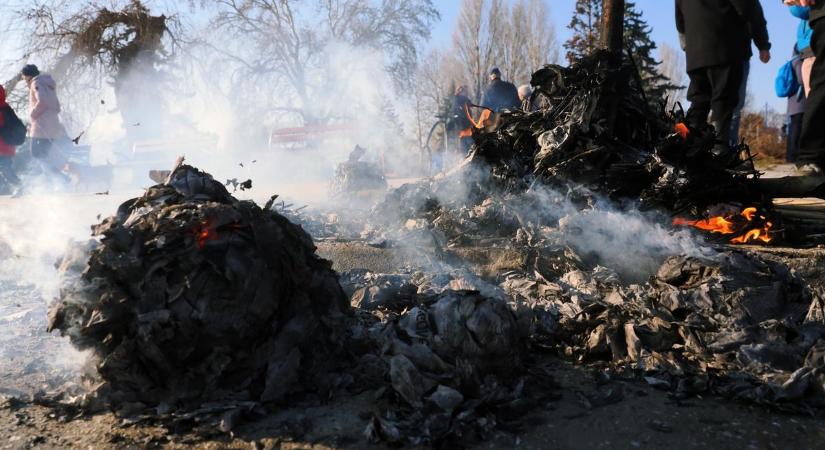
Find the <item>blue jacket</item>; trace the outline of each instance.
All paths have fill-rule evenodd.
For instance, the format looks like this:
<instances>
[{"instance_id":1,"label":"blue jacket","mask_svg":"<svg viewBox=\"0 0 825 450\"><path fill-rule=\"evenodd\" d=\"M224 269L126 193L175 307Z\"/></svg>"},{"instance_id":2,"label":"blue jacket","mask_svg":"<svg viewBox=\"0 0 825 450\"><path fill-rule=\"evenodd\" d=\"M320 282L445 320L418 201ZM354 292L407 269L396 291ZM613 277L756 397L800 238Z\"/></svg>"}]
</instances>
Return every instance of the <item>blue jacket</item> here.
<instances>
[{"instance_id":1,"label":"blue jacket","mask_svg":"<svg viewBox=\"0 0 825 450\"><path fill-rule=\"evenodd\" d=\"M809 22L810 14L810 7L792 6L790 8L791 14L801 20L797 30L797 47L801 54L802 53L811 46L811 37L813 32Z\"/></svg>"}]
</instances>

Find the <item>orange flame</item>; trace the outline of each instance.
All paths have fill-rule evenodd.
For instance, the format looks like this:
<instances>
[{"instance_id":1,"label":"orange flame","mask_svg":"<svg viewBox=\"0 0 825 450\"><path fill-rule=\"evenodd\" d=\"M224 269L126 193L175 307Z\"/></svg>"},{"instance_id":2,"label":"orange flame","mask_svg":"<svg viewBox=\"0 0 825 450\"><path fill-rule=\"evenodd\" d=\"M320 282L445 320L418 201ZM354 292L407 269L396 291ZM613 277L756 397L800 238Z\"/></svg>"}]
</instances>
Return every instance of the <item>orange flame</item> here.
<instances>
[{"instance_id":1,"label":"orange flame","mask_svg":"<svg viewBox=\"0 0 825 450\"><path fill-rule=\"evenodd\" d=\"M731 234L737 234L751 225L758 210L754 207L750 207L743 210L739 215L745 221L737 220L736 216L723 217L719 216L700 220L690 220L682 218L673 218L673 225L682 226L692 226L702 230L726 235ZM774 224L766 220L761 228L753 228L738 236L731 239L729 243L736 244L745 244L751 242L756 242L769 243L774 239L769 235ZM765 216L760 215L759 218L765 221Z\"/></svg>"},{"instance_id":2,"label":"orange flame","mask_svg":"<svg viewBox=\"0 0 825 450\"><path fill-rule=\"evenodd\" d=\"M688 138L686 137L688 137L690 133L689 129L685 123L680 122L675 125L674 130L677 133L681 136L683 140Z\"/></svg>"},{"instance_id":3,"label":"orange flame","mask_svg":"<svg viewBox=\"0 0 825 450\"><path fill-rule=\"evenodd\" d=\"M698 220L690 220L679 218L675 218L673 221L673 225L687 226L692 226L696 228L715 233L726 234L732 234L735 232L733 228L734 224L730 221L723 217L713 217L713 218Z\"/></svg>"}]
</instances>

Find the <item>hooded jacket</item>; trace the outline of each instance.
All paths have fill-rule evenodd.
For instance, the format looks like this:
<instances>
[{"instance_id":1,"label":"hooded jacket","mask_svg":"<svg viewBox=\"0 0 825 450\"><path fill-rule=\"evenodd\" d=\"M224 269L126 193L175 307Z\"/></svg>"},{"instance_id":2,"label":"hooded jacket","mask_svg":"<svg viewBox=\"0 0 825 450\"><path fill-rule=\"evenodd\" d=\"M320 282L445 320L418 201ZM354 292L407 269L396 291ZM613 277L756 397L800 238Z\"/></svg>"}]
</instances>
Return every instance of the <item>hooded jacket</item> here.
<instances>
[{"instance_id":1,"label":"hooded jacket","mask_svg":"<svg viewBox=\"0 0 825 450\"><path fill-rule=\"evenodd\" d=\"M676 0L676 23L679 33L684 36L684 47L686 54L688 72L702 68L727 65L746 61L752 56L751 41L761 50L770 50L771 46L768 35L764 13L758 0Z\"/></svg>"},{"instance_id":2,"label":"hooded jacket","mask_svg":"<svg viewBox=\"0 0 825 450\"><path fill-rule=\"evenodd\" d=\"M0 138L0 157L10 157L15 155L16 151L15 147L6 143L1 136ZM0 111L10 107L9 106L6 101L6 93L2 86L0 86ZM5 127L5 116L0 112L0 128Z\"/></svg>"},{"instance_id":3,"label":"hooded jacket","mask_svg":"<svg viewBox=\"0 0 825 450\"><path fill-rule=\"evenodd\" d=\"M66 132L59 119L59 115L61 108L56 92L56 84L53 78L47 74L41 74L32 79L29 90L29 97L31 125L29 132L29 137L37 139L58 139L66 136Z\"/></svg>"}]
</instances>

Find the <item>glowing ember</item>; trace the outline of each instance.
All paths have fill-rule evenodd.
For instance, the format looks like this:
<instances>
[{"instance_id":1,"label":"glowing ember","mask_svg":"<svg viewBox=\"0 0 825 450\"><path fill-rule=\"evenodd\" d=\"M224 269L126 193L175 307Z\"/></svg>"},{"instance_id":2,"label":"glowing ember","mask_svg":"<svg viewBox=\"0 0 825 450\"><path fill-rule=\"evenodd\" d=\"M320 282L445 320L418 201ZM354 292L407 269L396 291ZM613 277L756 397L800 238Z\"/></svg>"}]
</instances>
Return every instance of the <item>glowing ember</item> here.
<instances>
[{"instance_id":1,"label":"glowing ember","mask_svg":"<svg viewBox=\"0 0 825 450\"><path fill-rule=\"evenodd\" d=\"M196 241L199 249L203 249L208 241L217 239L217 232L212 226L210 221L204 221L201 225L197 227L194 231L196 237Z\"/></svg>"},{"instance_id":2,"label":"glowing ember","mask_svg":"<svg viewBox=\"0 0 825 450\"><path fill-rule=\"evenodd\" d=\"M680 122L675 125L674 130L677 133L683 138L681 139L687 139L688 135L689 137L690 132L686 124Z\"/></svg>"},{"instance_id":3,"label":"glowing ember","mask_svg":"<svg viewBox=\"0 0 825 450\"><path fill-rule=\"evenodd\" d=\"M773 227L773 223L768 221L764 215L758 215L759 222L755 223L758 210L754 207L745 208L740 214L723 217L719 216L700 220L692 220L681 218L674 218L672 224L678 226L691 226L702 230L725 235L733 234L738 235L730 240L730 243L735 244L758 243L768 243L772 241L770 234Z\"/></svg>"}]
</instances>

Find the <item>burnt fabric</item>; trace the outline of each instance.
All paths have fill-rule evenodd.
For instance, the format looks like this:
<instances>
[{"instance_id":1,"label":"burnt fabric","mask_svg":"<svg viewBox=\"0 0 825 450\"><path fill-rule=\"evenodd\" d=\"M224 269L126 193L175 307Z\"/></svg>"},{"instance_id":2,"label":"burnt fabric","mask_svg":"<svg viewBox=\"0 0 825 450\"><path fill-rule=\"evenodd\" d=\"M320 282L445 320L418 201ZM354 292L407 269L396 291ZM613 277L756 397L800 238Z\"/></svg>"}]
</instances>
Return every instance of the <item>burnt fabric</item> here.
<instances>
[{"instance_id":1,"label":"burnt fabric","mask_svg":"<svg viewBox=\"0 0 825 450\"><path fill-rule=\"evenodd\" d=\"M751 41L761 50L769 50L771 46L769 41L765 18L758 0L676 0L676 23L678 32L684 35L687 67L688 72L699 68L731 64L746 60L752 56Z\"/></svg>"},{"instance_id":2,"label":"burnt fabric","mask_svg":"<svg viewBox=\"0 0 825 450\"><path fill-rule=\"evenodd\" d=\"M510 83L497 78L491 81L488 85L483 98L482 106L489 108L496 112L506 109L518 109L521 104L516 86Z\"/></svg>"},{"instance_id":3,"label":"burnt fabric","mask_svg":"<svg viewBox=\"0 0 825 450\"><path fill-rule=\"evenodd\" d=\"M290 393L322 390L331 364L341 360L343 349L342 320L349 305L329 262L318 257L309 234L269 208L233 198L213 177L186 165L173 171L167 183L150 187L142 197L126 201L115 214L93 228L99 239L68 253L61 266L63 285L60 298L50 309L50 330L60 330L78 348L91 349L98 358L97 370L104 383L100 391L112 407L138 402L149 407L164 403L173 407L193 407L209 401L285 401Z\"/></svg>"},{"instance_id":4,"label":"burnt fabric","mask_svg":"<svg viewBox=\"0 0 825 450\"><path fill-rule=\"evenodd\" d=\"M811 92L806 102L806 112L804 117L800 142L799 163L814 163L825 166L825 129L823 125L825 121L825 20L812 21L813 33L811 46L816 57L810 80Z\"/></svg>"},{"instance_id":5,"label":"burnt fabric","mask_svg":"<svg viewBox=\"0 0 825 450\"><path fill-rule=\"evenodd\" d=\"M707 120L708 113L712 112L711 121L719 125L720 140L728 142L723 133L731 131L731 122L734 111L739 101L739 92L742 81L745 61L721 66L716 66L696 69L689 72L690 84L686 98L692 103L687 115L687 119L690 124L697 126L703 123Z\"/></svg>"}]
</instances>

